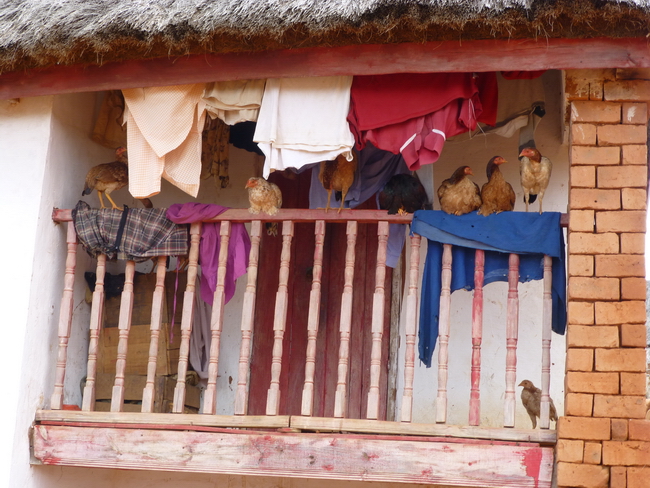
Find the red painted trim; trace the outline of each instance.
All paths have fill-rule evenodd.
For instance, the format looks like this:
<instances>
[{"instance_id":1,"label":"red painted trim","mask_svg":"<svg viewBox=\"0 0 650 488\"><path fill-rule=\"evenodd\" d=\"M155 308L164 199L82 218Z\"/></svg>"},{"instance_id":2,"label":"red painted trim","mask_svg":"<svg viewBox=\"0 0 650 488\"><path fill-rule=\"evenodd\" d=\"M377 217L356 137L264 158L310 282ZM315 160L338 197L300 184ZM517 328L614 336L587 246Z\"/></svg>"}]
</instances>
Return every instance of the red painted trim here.
<instances>
[{"instance_id":1,"label":"red painted trim","mask_svg":"<svg viewBox=\"0 0 650 488\"><path fill-rule=\"evenodd\" d=\"M381 74L405 72L521 71L550 69L637 68L650 67L650 53L646 38L540 39L455 41L306 48L263 52L190 55L185 57L130 60L97 65L52 66L47 68L10 72L0 75L0 99L148 86L157 86L237 79L256 79L278 77Z\"/></svg>"}]
</instances>

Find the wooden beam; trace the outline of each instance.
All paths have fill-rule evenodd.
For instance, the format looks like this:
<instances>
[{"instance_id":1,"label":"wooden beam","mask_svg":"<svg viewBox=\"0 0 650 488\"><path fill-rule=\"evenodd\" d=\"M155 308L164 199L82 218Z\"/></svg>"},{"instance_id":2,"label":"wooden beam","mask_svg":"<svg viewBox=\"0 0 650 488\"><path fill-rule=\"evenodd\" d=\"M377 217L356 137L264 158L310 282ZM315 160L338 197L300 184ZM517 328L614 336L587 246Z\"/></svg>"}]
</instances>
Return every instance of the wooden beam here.
<instances>
[{"instance_id":1,"label":"wooden beam","mask_svg":"<svg viewBox=\"0 0 650 488\"><path fill-rule=\"evenodd\" d=\"M356 75L420 72L456 72L518 70L610 68L650 68L650 52L645 38L605 38L579 39L548 38L505 40L452 41L290 49L266 52L211 54L201 54L172 58L139 59L96 65L53 66L45 68L11 72L0 75L0 99L5 99L65 93L207 82L224 80L311 76Z\"/></svg>"},{"instance_id":2,"label":"wooden beam","mask_svg":"<svg viewBox=\"0 0 650 488\"><path fill-rule=\"evenodd\" d=\"M349 435L242 433L168 431L140 429L75 427L47 425L36 425L33 430L33 454L44 464L102 468L193 472L339 480L348 480L486 487L550 488L553 463L553 448L534 445L511 445L487 443L462 443L428 442L415 440L379 439Z\"/></svg>"}]
</instances>

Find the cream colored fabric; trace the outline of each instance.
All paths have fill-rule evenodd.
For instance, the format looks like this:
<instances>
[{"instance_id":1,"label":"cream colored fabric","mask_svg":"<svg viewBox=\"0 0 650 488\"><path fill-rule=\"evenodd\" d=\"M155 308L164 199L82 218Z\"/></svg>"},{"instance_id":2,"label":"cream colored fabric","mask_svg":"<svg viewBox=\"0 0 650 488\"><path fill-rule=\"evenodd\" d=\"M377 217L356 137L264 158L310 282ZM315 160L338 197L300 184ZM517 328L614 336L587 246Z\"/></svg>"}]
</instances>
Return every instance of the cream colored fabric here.
<instances>
[{"instance_id":1,"label":"cream colored fabric","mask_svg":"<svg viewBox=\"0 0 650 488\"><path fill-rule=\"evenodd\" d=\"M300 168L306 165L335 159L339 154L344 154L348 160L352 160L352 150L354 139L347 122L350 100L351 76L267 79L254 139L266 157L263 174L267 178L271 171L289 168Z\"/></svg>"},{"instance_id":2,"label":"cream colored fabric","mask_svg":"<svg viewBox=\"0 0 650 488\"><path fill-rule=\"evenodd\" d=\"M123 90L126 104L125 119L127 126L127 145L129 160L129 190L135 198L144 198L159 194L161 185L160 177L163 177L182 190L194 197L198 194L201 170L201 151L202 131L205 119L205 104L201 98L204 88L203 84L185 85L128 89Z\"/></svg>"},{"instance_id":3,"label":"cream colored fabric","mask_svg":"<svg viewBox=\"0 0 650 488\"><path fill-rule=\"evenodd\" d=\"M234 81L224 81L211 83L206 86L203 98L206 104L206 109L212 118L218 118L230 125L245 121L257 121L262 98L264 92L265 80L236 80Z\"/></svg>"}]
</instances>

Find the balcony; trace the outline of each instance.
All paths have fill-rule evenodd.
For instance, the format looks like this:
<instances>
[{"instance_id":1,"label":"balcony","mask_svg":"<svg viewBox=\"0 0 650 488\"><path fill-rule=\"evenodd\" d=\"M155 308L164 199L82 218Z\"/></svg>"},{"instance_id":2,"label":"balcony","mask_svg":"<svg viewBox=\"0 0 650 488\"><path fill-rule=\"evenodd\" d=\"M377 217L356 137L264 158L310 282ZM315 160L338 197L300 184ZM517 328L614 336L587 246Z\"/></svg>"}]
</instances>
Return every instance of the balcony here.
<instances>
[{"instance_id":1,"label":"balcony","mask_svg":"<svg viewBox=\"0 0 650 488\"><path fill-rule=\"evenodd\" d=\"M115 330L108 330L105 288L107 262L105 254L97 256L90 314L88 351L81 406L67 406L63 387L70 362L68 347L75 308L72 298L75 287L86 286L77 277L77 237L70 210L54 210L53 219L67 226L67 257L59 319L59 340L55 379L49 409L37 411L32 436L33 453L38 462L55 465L394 482L490 487L551 487L555 438L549 417L551 322L551 257L544 257L543 293L525 298L542 304L541 330L541 416L538 429L515 427L515 409L522 409L516 389L519 321L519 278L518 255L510 254L507 293L502 302L507 310L505 344L504 391L481 390L482 356L496 354L483 346L483 327L497 326L483 312L484 252L476 251L472 304L470 384L467 423L458 424L448 398L450 363L457 351L450 342L452 245L443 245L437 363L427 373L438 378L434 386L415 384L418 321L423 262L422 239L417 233L407 237L403 279L386 266L390 224L409 224L413 216L387 215L385 211L367 210L332 211L283 209L275 216L254 217L244 209L231 209L208 221L191 223L186 285L178 304L180 323L178 359L173 362L177 376L167 413L160 406L160 349L168 332L165 327L167 258L159 255L149 295L150 311L146 373L136 399L129 394L128 362L134 302L145 292L137 287L136 262L126 260ZM206 378L199 413L186 413L192 329L196 321L194 302L198 292L199 244L206 223L220 222L217 276L209 327L210 343ZM238 300L226 304L228 249L235 225L245 223L251 242L245 287ZM100 343L110 331L115 342L109 404L99 412L98 397ZM422 394L436 397L429 422L414 421L414 405ZM501 425L485 425L481 403L498 401L503 396ZM237 356L235 377L223 378L221 361L226 353ZM229 307L241 306L236 324L230 320ZM278 236L270 236L267 223L278 223ZM236 340L223 331L239 331Z\"/></svg>"}]
</instances>

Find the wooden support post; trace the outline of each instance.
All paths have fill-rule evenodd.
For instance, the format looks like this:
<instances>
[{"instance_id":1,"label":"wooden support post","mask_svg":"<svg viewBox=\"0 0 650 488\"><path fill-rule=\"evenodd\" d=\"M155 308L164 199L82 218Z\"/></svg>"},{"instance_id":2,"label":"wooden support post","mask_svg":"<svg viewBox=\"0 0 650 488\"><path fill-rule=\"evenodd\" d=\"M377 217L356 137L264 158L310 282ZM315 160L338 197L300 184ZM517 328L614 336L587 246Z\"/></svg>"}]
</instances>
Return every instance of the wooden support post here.
<instances>
[{"instance_id":1,"label":"wooden support post","mask_svg":"<svg viewBox=\"0 0 650 488\"><path fill-rule=\"evenodd\" d=\"M472 315L472 344L471 377L470 408L469 415L469 425L476 426L480 425L480 387L481 365L482 322L483 314L483 293L484 271L484 251L476 248L475 255L474 288Z\"/></svg>"},{"instance_id":2,"label":"wooden support post","mask_svg":"<svg viewBox=\"0 0 650 488\"><path fill-rule=\"evenodd\" d=\"M239 361L237 387L235 398L235 415L246 415L248 403L248 382L250 366L250 360L252 341L251 342L252 335L256 295L257 278L259 262L259 250L261 235L261 221L251 221L251 229L250 233L251 241L251 247L249 255L249 263L247 273L247 283L246 290L244 294L241 325L241 340Z\"/></svg>"},{"instance_id":3,"label":"wooden support post","mask_svg":"<svg viewBox=\"0 0 650 488\"><path fill-rule=\"evenodd\" d=\"M73 311L73 301L76 261L77 237L73 222L68 222L66 236L67 250L64 281L64 287L62 295L59 314L58 333L58 348L54 388L50 401L52 410L57 410L62 409L63 403L63 394L67 356L67 350L71 327Z\"/></svg>"},{"instance_id":4,"label":"wooden support post","mask_svg":"<svg viewBox=\"0 0 650 488\"><path fill-rule=\"evenodd\" d=\"M320 220L315 222L315 239L314 262L312 276L312 287L310 293L307 330L308 336L305 367L305 381L302 396L301 415L306 416L313 416L314 382L316 355L316 345L319 325L320 311L322 269L323 259L323 251L326 225L324 220Z\"/></svg>"},{"instance_id":5,"label":"wooden support post","mask_svg":"<svg viewBox=\"0 0 650 488\"><path fill-rule=\"evenodd\" d=\"M345 417L347 412L347 385L349 365L349 348L351 325L352 304L355 255L355 249L357 233L357 221L348 221L346 230L347 236L346 263L344 275L344 289L342 295L339 331L340 329L340 341L338 367L337 384L335 394L334 413L334 417L339 418Z\"/></svg>"},{"instance_id":6,"label":"wooden support post","mask_svg":"<svg viewBox=\"0 0 650 488\"><path fill-rule=\"evenodd\" d=\"M550 398L549 394L550 384L550 372L551 362L550 353L552 330L552 257L544 255L543 302L542 329L542 369L541 388L542 392L540 406L540 429L548 429L550 426Z\"/></svg>"},{"instance_id":7,"label":"wooden support post","mask_svg":"<svg viewBox=\"0 0 650 488\"><path fill-rule=\"evenodd\" d=\"M518 326L519 304L518 291L519 269L519 256L515 254L510 254L509 259L508 291L507 306L506 345L506 387L504 403L504 427L514 427L515 419L515 410L516 400L515 396L516 378L516 362L517 364L516 352L518 337Z\"/></svg>"},{"instance_id":8,"label":"wooden support post","mask_svg":"<svg viewBox=\"0 0 650 488\"><path fill-rule=\"evenodd\" d=\"M267 396L266 415L279 415L280 393L279 384L282 365L283 342L288 306L288 288L289 268L291 256L291 244L294 233L294 225L292 221L284 221L282 230L283 240L281 255L281 261L279 275L279 286L276 295L274 322L274 341L272 353L271 381Z\"/></svg>"},{"instance_id":9,"label":"wooden support post","mask_svg":"<svg viewBox=\"0 0 650 488\"><path fill-rule=\"evenodd\" d=\"M405 320L406 347L405 354L404 381L404 387L401 410L401 422L411 422L412 418L414 372L415 361L418 302L419 256L420 251L421 239L420 235L414 234L410 239L411 246L410 253L408 283L408 294L406 299Z\"/></svg>"},{"instance_id":10,"label":"wooden support post","mask_svg":"<svg viewBox=\"0 0 650 488\"><path fill-rule=\"evenodd\" d=\"M438 345L438 390L436 402L436 423L446 423L447 403L448 358L448 345L450 329L451 280L452 270L452 246L449 244L443 244L442 270L441 273L441 287L439 324Z\"/></svg>"}]
</instances>

